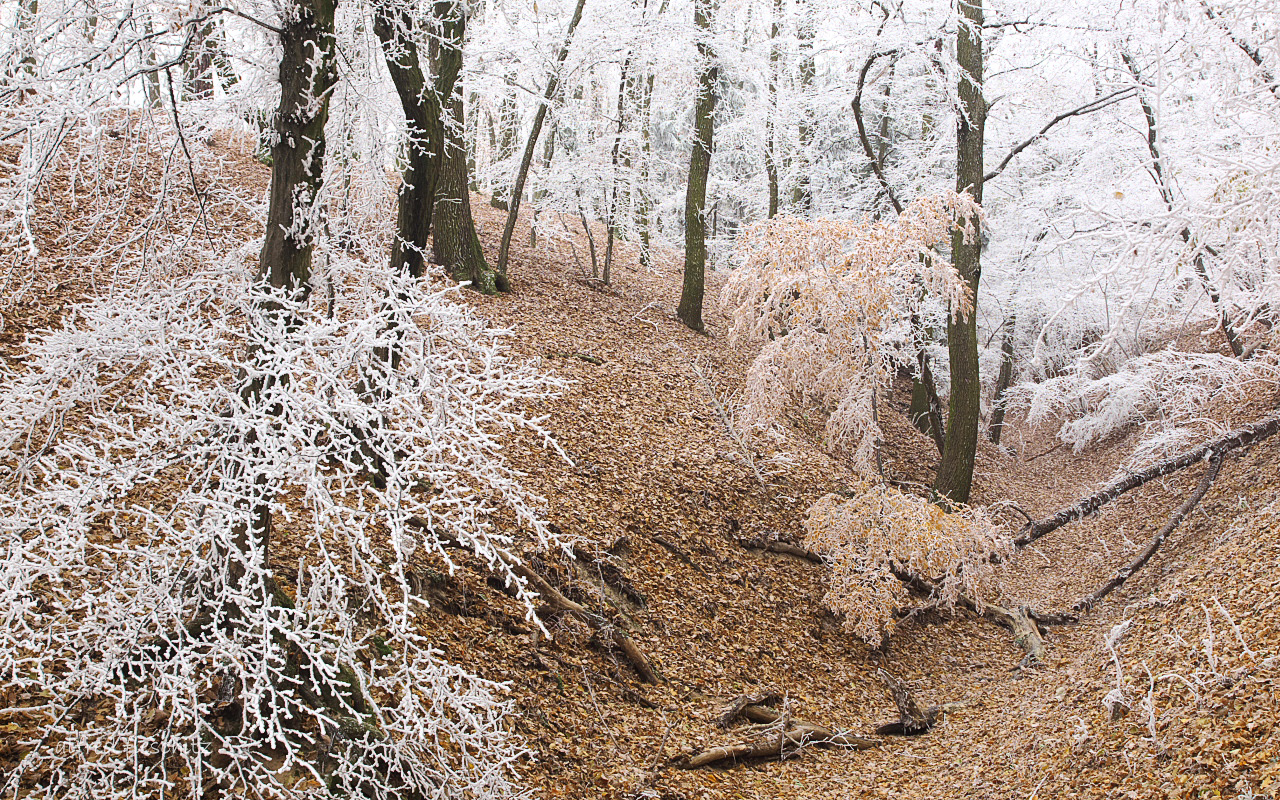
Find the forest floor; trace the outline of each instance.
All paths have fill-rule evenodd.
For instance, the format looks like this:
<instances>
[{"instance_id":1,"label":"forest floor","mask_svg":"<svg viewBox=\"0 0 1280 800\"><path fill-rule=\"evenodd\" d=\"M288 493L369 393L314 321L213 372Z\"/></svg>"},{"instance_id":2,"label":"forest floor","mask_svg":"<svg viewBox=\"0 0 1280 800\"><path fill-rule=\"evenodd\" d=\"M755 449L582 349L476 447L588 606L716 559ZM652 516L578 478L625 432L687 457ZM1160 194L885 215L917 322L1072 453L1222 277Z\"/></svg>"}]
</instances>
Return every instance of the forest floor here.
<instances>
[{"instance_id":1,"label":"forest floor","mask_svg":"<svg viewBox=\"0 0 1280 800\"><path fill-rule=\"evenodd\" d=\"M511 268L514 293L495 297L462 294L497 326L509 328L511 348L571 382L562 397L541 409L570 462L529 438L512 441L507 455L546 502L547 520L578 542L579 559L539 564L563 592L583 605L622 619L663 680L649 685L586 625L566 616L548 618L549 639L530 627L516 602L487 585L485 570L472 564L435 582L422 622L449 659L509 686L515 725L532 753L521 770L535 796L550 798L823 798L1272 797L1280 793L1277 681L1280 677L1280 436L1229 457L1207 497L1145 568L1078 624L1047 628L1048 662L1020 669L1023 654L1008 631L968 612L920 614L898 627L884 649L872 650L823 608L824 567L792 556L746 549L739 542L757 536L800 537L807 506L856 480L851 468L821 447L816 419L791 418L771 452L745 454L713 402L742 388L753 351L731 346L715 302L722 273L710 272L706 335L693 334L675 319L681 269L671 253L642 270L632 244L621 246L610 287L585 274L586 241L576 234L528 246L528 227L520 226ZM1050 534L1002 566L1002 605L1063 612L1125 564L1191 491L1201 475L1197 466L1132 492L1094 516ZM887 737L873 750L806 748L792 757L693 770L679 768L681 756L745 737L742 727L718 727L724 706L740 696L778 692L793 717L865 736L898 716L879 667L909 684L922 704L949 704L944 720L921 737ZM1118 438L1079 455L1015 421L1004 448L980 446L974 502L1012 502L1036 518L1069 504L1113 476L1133 447L1132 438ZM884 411L886 471L891 478L928 484L938 455L932 443L907 423L903 393ZM9 308L0 344L11 355L27 331L57 319L50 293L83 296L89 288L71 264L41 273L28 301ZM1253 421L1276 407L1276 396L1263 396L1246 405L1215 410L1228 427ZM486 251L494 255L502 216L479 197L472 199ZM1118 685L1126 706L1111 714L1102 702ZM239 179L265 182L267 171L248 165ZM1105 644L1109 631L1130 623L1113 650ZM281 570L292 557L281 545Z\"/></svg>"}]
</instances>

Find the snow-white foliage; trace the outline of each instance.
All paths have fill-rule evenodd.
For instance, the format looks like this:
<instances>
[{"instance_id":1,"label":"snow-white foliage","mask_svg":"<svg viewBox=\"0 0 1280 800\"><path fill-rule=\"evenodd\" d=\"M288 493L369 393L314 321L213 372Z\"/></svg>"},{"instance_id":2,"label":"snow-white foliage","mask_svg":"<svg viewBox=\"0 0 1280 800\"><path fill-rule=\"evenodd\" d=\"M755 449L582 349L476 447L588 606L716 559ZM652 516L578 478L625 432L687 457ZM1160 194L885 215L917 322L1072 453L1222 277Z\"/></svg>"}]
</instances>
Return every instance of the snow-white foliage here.
<instances>
[{"instance_id":1,"label":"snow-white foliage","mask_svg":"<svg viewBox=\"0 0 1280 800\"><path fill-rule=\"evenodd\" d=\"M531 616L530 593L511 569L517 548L557 545L518 476L500 457L502 435L520 429L546 436L528 405L554 395L560 383L505 355L500 336L453 298L458 289L437 290L348 261L340 272L344 299L334 317L252 287L241 268L213 270L75 307L61 327L31 337L25 361L0 388L0 697L11 698L3 717L36 733L0 792L78 799L218 793L259 797L503 797L520 795L512 779L522 748L506 727L504 689L446 662L418 626L413 572L429 552L453 566L449 545L471 554L520 593ZM398 370L378 366L388 347L400 351Z\"/></svg>"},{"instance_id":2,"label":"snow-white foliage","mask_svg":"<svg viewBox=\"0 0 1280 800\"><path fill-rule=\"evenodd\" d=\"M969 313L972 301L968 288L950 264L934 256L931 247L947 240L958 224L969 237L982 212L969 195L952 193L917 200L894 219L849 222L784 219L758 224L745 233L738 248L743 265L732 274L719 300L731 318L731 339L764 342L749 371L744 398L744 422L761 427L772 426L790 403L816 401L829 415L826 428L828 446L849 448L858 467L870 474L879 428L875 415L875 393L892 374L894 363L914 363L912 319L930 301L951 309L953 314Z\"/></svg>"},{"instance_id":3,"label":"snow-white foliage","mask_svg":"<svg viewBox=\"0 0 1280 800\"><path fill-rule=\"evenodd\" d=\"M1023 384L1009 390L1010 407L1026 407L1028 424L1037 425L1061 420L1057 436L1078 451L1138 424L1144 426L1143 437L1130 461L1140 464L1184 444L1192 434L1188 424L1202 420L1211 402L1236 403L1265 387L1274 387L1280 379L1280 368L1273 353L1245 361L1214 353L1190 353L1173 350L1164 350L1131 359L1117 372L1092 380L1084 368L1037 384Z\"/></svg>"},{"instance_id":4,"label":"snow-white foliage","mask_svg":"<svg viewBox=\"0 0 1280 800\"><path fill-rule=\"evenodd\" d=\"M810 508L805 523L807 547L825 558L831 567L824 604L845 617L845 628L875 647L894 629L895 612L910 605L909 591L900 576L908 574L936 582L941 596L931 599L945 608L953 608L962 596L978 604L989 595L994 584L993 555L1008 555L1012 548L1010 542L979 509L963 506L947 512L924 498L902 492L882 484L864 482L854 487L848 499L829 493Z\"/></svg>"}]
</instances>

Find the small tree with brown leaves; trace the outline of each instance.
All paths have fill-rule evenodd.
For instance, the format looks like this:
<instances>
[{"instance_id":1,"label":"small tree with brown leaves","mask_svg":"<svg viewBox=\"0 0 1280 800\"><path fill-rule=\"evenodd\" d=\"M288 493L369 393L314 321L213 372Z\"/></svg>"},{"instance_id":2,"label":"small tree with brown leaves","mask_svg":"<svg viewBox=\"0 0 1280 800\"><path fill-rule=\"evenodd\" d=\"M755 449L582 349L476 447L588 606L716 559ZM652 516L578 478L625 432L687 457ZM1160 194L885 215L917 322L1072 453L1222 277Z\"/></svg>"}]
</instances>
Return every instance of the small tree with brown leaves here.
<instances>
[{"instance_id":1,"label":"small tree with brown leaves","mask_svg":"<svg viewBox=\"0 0 1280 800\"><path fill-rule=\"evenodd\" d=\"M958 226L966 239L976 234L968 221L980 219L981 209L969 195L952 193L917 200L893 220L837 222L785 219L759 224L746 233L739 250L744 265L730 278L720 302L731 315L731 337L764 342L746 380L744 421L759 430L771 428L788 407L808 402L827 414L826 445L849 455L864 479L847 501L830 494L809 509L806 545L827 559L832 569L826 605L845 616L847 628L871 644L878 644L893 624L895 610L909 604L904 580L914 576L927 579L941 594L930 600L951 607L964 595L978 603L991 578L990 556L1008 546L981 512L964 506L945 511L926 500L874 482L880 436L876 396L902 362L910 363L911 320L936 302L954 314L970 313L973 291L952 266L933 256L932 248L946 241Z\"/></svg>"}]
</instances>

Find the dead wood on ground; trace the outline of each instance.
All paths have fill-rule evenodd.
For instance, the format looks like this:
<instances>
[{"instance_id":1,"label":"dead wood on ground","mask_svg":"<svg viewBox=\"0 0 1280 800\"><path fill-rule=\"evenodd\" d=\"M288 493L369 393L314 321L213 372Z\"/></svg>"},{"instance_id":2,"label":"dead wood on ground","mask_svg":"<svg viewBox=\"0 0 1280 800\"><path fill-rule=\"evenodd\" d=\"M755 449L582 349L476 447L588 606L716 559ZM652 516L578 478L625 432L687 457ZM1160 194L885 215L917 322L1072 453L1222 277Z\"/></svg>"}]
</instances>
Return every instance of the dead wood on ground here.
<instances>
[{"instance_id":1,"label":"dead wood on ground","mask_svg":"<svg viewBox=\"0 0 1280 800\"><path fill-rule=\"evenodd\" d=\"M780 695L772 693L760 698L761 702L750 702L753 698L744 696L737 699L728 706L720 721L723 727L740 718L744 718L754 723L755 734L742 741L709 748L678 758L675 765L688 769L696 769L728 761L735 762L751 759L772 759L783 760L793 756L806 747L839 747L851 749L869 749L880 745L882 740L835 732L822 725L791 719L790 715L762 704L780 700Z\"/></svg>"},{"instance_id":2,"label":"dead wood on ground","mask_svg":"<svg viewBox=\"0 0 1280 800\"><path fill-rule=\"evenodd\" d=\"M1162 528L1132 560L1096 591L1079 601L1073 606L1073 610L1081 612L1089 611L1111 592L1123 585L1128 579L1145 565L1170 535L1190 513L1206 494L1217 476L1222 462L1222 453L1217 453L1210 458L1207 469L1194 491L1174 513Z\"/></svg>"},{"instance_id":3,"label":"dead wood on ground","mask_svg":"<svg viewBox=\"0 0 1280 800\"><path fill-rule=\"evenodd\" d=\"M581 620L620 650L645 683L658 684L662 682L654 668L635 642L626 632L606 618L587 609L567 597L521 560L506 551L500 551L500 555L514 573L528 582L554 611L566 612ZM426 530L431 530L425 521L415 517L409 520L412 525ZM456 546L456 540L450 539L444 533L436 533Z\"/></svg>"},{"instance_id":4,"label":"dead wood on ground","mask_svg":"<svg viewBox=\"0 0 1280 800\"><path fill-rule=\"evenodd\" d=\"M824 564L823 558L795 543L761 535L756 537L738 539L737 542L742 548L760 551L772 552L790 556L818 564Z\"/></svg>"},{"instance_id":5,"label":"dead wood on ground","mask_svg":"<svg viewBox=\"0 0 1280 800\"><path fill-rule=\"evenodd\" d=\"M1227 452L1261 441L1280 431L1280 416L1269 416L1181 454L1152 465L1141 471L1133 472L1047 518L1025 525L1014 542L1015 547L1022 548L1062 526L1096 512L1100 507L1127 492L1151 481L1209 459L1220 457Z\"/></svg>"}]
</instances>

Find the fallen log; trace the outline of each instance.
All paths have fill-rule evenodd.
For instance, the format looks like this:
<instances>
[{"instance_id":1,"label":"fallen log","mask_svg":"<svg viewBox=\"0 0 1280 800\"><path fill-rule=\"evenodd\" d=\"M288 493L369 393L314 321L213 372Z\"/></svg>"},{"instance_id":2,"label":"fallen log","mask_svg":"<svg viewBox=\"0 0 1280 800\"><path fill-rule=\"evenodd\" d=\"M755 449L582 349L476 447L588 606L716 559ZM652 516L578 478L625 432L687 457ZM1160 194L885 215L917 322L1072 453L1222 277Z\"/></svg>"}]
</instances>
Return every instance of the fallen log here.
<instances>
[{"instance_id":1,"label":"fallen log","mask_svg":"<svg viewBox=\"0 0 1280 800\"><path fill-rule=\"evenodd\" d=\"M1173 532L1204 497L1219 473L1222 461L1222 453L1217 453L1211 457L1205 473L1194 491L1174 513L1162 528L1132 560L1096 591L1080 600L1073 606L1073 610L1079 612L1088 612L1111 592L1123 585L1128 579L1145 565Z\"/></svg>"},{"instance_id":2,"label":"fallen log","mask_svg":"<svg viewBox=\"0 0 1280 800\"><path fill-rule=\"evenodd\" d=\"M738 539L738 544L745 549L770 552L791 556L803 560L818 564L824 564L822 557L796 544L763 536Z\"/></svg>"},{"instance_id":3,"label":"fallen log","mask_svg":"<svg viewBox=\"0 0 1280 800\"><path fill-rule=\"evenodd\" d=\"M1154 464L1141 471L1131 473L1052 515L1024 526L1013 542L1016 548L1022 548L1062 526L1096 512L1100 507L1124 494L1153 480L1191 466L1207 459L1219 458L1227 452L1262 441L1280 431L1280 415L1273 415L1245 426L1179 455Z\"/></svg>"},{"instance_id":4,"label":"fallen log","mask_svg":"<svg viewBox=\"0 0 1280 800\"><path fill-rule=\"evenodd\" d=\"M824 726L809 722L792 720L784 713L759 703L741 702L751 698L738 698L729 708L720 723L742 717L759 724L756 735L742 741L716 746L676 759L675 764L686 769L695 769L723 762L765 758L783 760L791 757L807 747L840 747L850 749L868 749L882 745L882 740L835 732ZM779 695L770 695L766 700L776 702Z\"/></svg>"}]
</instances>

